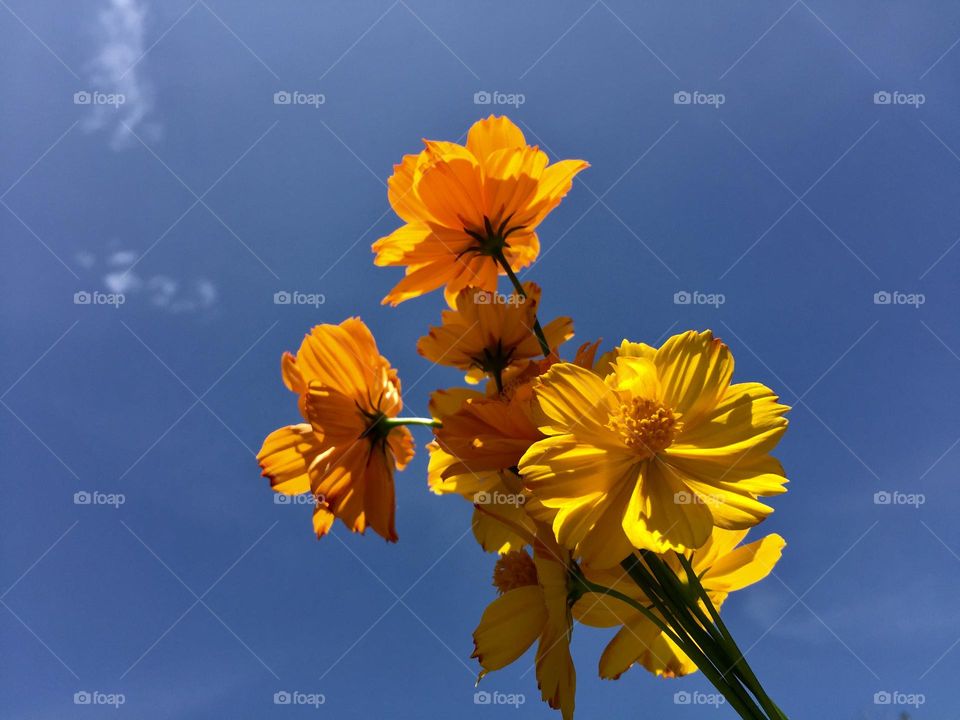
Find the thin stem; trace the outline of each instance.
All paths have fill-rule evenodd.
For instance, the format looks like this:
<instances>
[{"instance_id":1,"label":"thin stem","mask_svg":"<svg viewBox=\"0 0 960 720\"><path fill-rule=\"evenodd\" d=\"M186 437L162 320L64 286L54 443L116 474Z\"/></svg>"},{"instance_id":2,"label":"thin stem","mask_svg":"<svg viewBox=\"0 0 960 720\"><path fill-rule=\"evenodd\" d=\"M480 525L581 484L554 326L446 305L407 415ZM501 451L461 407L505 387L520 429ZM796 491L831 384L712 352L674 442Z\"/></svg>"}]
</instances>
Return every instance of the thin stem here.
<instances>
[{"instance_id":1,"label":"thin stem","mask_svg":"<svg viewBox=\"0 0 960 720\"><path fill-rule=\"evenodd\" d=\"M505 271L513 286L518 293L522 298L527 299L527 295L522 285L506 258L501 248L492 255ZM534 332L539 342L544 357L549 357L551 350L538 317L534 316Z\"/></svg>"},{"instance_id":2,"label":"thin stem","mask_svg":"<svg viewBox=\"0 0 960 720\"><path fill-rule=\"evenodd\" d=\"M691 625L675 606L671 606L662 596L666 594L666 588L651 575L649 569L645 567L636 556L631 555L623 561L621 565L672 627L668 636L697 666L745 720L765 720L765 716L752 698L736 677L728 679L722 672L719 666L723 664L716 656L719 648L715 642L704 642L704 635L700 632L700 643L691 635ZM679 633L683 633L684 640L678 641Z\"/></svg>"},{"instance_id":3,"label":"thin stem","mask_svg":"<svg viewBox=\"0 0 960 720\"><path fill-rule=\"evenodd\" d=\"M702 599L704 604L713 619L713 623L727 647L728 653L732 659L732 668L741 675L745 683L771 717L787 720L787 716L767 694L726 626L719 613L696 574L691 562L685 555L678 553L678 557L688 577L688 581L695 589Z\"/></svg>"}]
</instances>

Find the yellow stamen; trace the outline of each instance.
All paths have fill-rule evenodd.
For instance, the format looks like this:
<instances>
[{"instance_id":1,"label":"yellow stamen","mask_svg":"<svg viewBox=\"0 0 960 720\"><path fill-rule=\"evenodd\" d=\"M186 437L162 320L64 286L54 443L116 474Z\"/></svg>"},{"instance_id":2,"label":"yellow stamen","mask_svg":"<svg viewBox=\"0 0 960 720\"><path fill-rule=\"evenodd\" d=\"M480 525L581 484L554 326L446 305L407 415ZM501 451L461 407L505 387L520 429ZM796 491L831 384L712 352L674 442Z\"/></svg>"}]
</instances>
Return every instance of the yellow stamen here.
<instances>
[{"instance_id":1,"label":"yellow stamen","mask_svg":"<svg viewBox=\"0 0 960 720\"><path fill-rule=\"evenodd\" d=\"M675 436L677 422L671 410L656 401L643 398L634 398L629 402L621 405L615 413L611 415L607 427L618 433L625 445L644 457L650 457L670 446Z\"/></svg>"}]
</instances>

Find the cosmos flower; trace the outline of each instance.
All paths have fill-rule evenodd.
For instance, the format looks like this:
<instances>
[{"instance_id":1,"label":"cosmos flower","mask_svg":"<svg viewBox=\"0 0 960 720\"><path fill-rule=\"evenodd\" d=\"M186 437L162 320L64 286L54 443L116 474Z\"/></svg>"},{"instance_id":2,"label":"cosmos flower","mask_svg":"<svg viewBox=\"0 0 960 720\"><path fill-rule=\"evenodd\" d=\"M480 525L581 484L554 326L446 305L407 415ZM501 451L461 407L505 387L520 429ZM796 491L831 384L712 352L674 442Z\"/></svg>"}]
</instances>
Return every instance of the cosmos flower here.
<instances>
[{"instance_id":1,"label":"cosmos flower","mask_svg":"<svg viewBox=\"0 0 960 720\"><path fill-rule=\"evenodd\" d=\"M283 380L288 389L297 394L300 411L306 422L277 429L266 438L257 458L273 489L284 494L315 494L314 528L318 538L328 533L336 516L352 531L363 533L368 526L387 540L396 542L394 468L402 469L414 456L413 440L408 428L391 423L402 408L399 377L386 359L380 355L371 332L359 318L350 318L338 325L317 325L306 335L296 355L284 353L281 365Z\"/></svg>"},{"instance_id":2,"label":"cosmos flower","mask_svg":"<svg viewBox=\"0 0 960 720\"><path fill-rule=\"evenodd\" d=\"M457 494L475 505L472 527L475 538L486 551L504 553L524 546L526 542L513 528L518 526L529 533L533 533L533 522L526 512L527 497L515 468L519 458L533 442L543 437L530 419L530 394L512 392L510 397L498 396L492 398L467 388L435 392L431 399L431 414L443 422L443 426L435 431L437 440L429 445L428 483L435 494Z\"/></svg>"},{"instance_id":3,"label":"cosmos flower","mask_svg":"<svg viewBox=\"0 0 960 720\"><path fill-rule=\"evenodd\" d=\"M487 374L502 383L503 372L523 366L524 362L543 354L533 329L536 322L541 293L540 287L534 283L524 283L525 297L518 294L504 295L470 287L461 290L455 300L455 309L442 311L440 327L431 327L428 334L420 339L417 345L418 352L432 362L466 371L468 382L477 382ZM550 348L554 350L573 336L573 323L569 317L560 317L546 324L543 330Z\"/></svg>"},{"instance_id":4,"label":"cosmos flower","mask_svg":"<svg viewBox=\"0 0 960 720\"><path fill-rule=\"evenodd\" d=\"M638 547L659 552L695 550L707 542L714 527L743 530L757 524L773 511L756 497L783 493L786 480L781 465L769 454L787 427L786 410L771 390L759 383L730 384L734 363L727 346L707 332L689 332L672 337L658 349L626 341L614 352L600 359L596 372L568 363L555 364L533 385L540 429L547 437L533 444L520 461L519 469L528 490L546 507L557 511L552 524L559 542L594 567L613 567Z\"/></svg>"},{"instance_id":5,"label":"cosmos flower","mask_svg":"<svg viewBox=\"0 0 960 720\"><path fill-rule=\"evenodd\" d=\"M564 720L572 720L574 711L576 674L569 647L572 624L572 616L568 605L569 589L568 571L569 553L553 545L536 542L533 559L525 550L513 551L501 556L496 563L493 579L499 595L486 609L474 634L475 651L473 655L482 665L481 679L489 672L503 668L517 660L536 642L537 646L535 668L542 699L555 709L560 709Z\"/></svg>"},{"instance_id":6,"label":"cosmos flower","mask_svg":"<svg viewBox=\"0 0 960 720\"><path fill-rule=\"evenodd\" d=\"M575 175L589 165L582 160L565 160L548 165L548 157L537 147L528 146L521 130L507 118L491 116L471 126L465 146L450 142L424 141L425 149L417 155L405 155L388 182L388 197L392 208L406 224L372 244L377 266L405 266L407 275L382 301L394 305L443 286L451 307L458 292L466 286L496 292L498 274L505 272L504 263L515 272L530 264L540 252L536 227L570 190Z\"/></svg>"}]
</instances>

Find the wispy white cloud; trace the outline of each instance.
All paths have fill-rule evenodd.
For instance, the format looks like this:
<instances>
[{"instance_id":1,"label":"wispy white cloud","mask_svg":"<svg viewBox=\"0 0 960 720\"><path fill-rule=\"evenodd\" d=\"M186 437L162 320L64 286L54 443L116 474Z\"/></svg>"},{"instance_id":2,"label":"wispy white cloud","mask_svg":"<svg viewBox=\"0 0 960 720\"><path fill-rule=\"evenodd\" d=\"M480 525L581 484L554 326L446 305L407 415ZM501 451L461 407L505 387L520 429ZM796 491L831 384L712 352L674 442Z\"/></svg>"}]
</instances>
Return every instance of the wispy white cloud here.
<instances>
[{"instance_id":1,"label":"wispy white cloud","mask_svg":"<svg viewBox=\"0 0 960 720\"><path fill-rule=\"evenodd\" d=\"M162 274L142 277L131 268L138 255L132 250L121 249L106 253L101 260L92 252L84 250L76 254L77 263L98 276L101 284L108 292L126 295L128 304L133 298L141 298L157 309L174 314L207 313L214 311L220 297L216 286L210 279L200 276L187 279L178 279Z\"/></svg>"},{"instance_id":2,"label":"wispy white cloud","mask_svg":"<svg viewBox=\"0 0 960 720\"><path fill-rule=\"evenodd\" d=\"M89 87L85 103L90 105L85 127L89 131L108 129L111 134L110 144L113 149L120 150L136 142L129 131L143 132L155 139L159 134L159 125L145 122L153 108L153 90L142 74L140 61L144 54L144 42L147 7L141 0L108 0L106 5L98 14L96 31L98 44L97 54L90 64ZM97 96L97 92L109 95Z\"/></svg>"}]
</instances>

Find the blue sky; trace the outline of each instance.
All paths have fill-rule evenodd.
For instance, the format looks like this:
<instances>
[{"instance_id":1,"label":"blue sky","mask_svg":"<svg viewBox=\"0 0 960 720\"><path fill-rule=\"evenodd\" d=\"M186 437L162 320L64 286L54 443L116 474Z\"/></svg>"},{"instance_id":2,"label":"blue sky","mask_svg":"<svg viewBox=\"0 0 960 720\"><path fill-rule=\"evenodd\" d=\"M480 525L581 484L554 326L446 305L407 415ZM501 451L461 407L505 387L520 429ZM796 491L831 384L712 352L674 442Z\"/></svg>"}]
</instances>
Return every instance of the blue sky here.
<instances>
[{"instance_id":1,"label":"blue sky","mask_svg":"<svg viewBox=\"0 0 960 720\"><path fill-rule=\"evenodd\" d=\"M297 418L294 400L279 381L279 357L313 324L361 314L404 379L407 409L424 414L429 391L459 382L458 374L420 359L414 342L440 314L438 294L389 310L378 302L400 273L373 267L368 244L396 226L383 183L403 153L416 151L421 137L456 140L479 116L504 111L553 157L584 157L592 166L541 228L543 254L524 276L544 285L543 315L572 314L579 341L657 340L688 328L711 328L731 345L738 379L763 381L795 408L779 453L792 483L761 530L783 533L789 544L774 577L731 598L724 613L766 686L793 718L953 717L960 707L954 680L960 664L957 392L960 388L960 327L957 322L960 221L960 8L945 2L863 4L804 0L761 3L497 2L244 2L173 0L4 1L1 6L0 219L4 257L0 424L7 477L0 528L0 703L9 717L397 717L555 717L537 698L530 657L484 680L487 689L526 695L522 709L474 705L471 632L490 599L492 562L468 536L468 504L426 493L425 452L397 479L399 545L339 532L316 543L306 506L276 505L252 457L266 433ZM615 684L598 680L594 668L608 634L579 627L574 638L580 717L731 718L730 709L675 704L673 693L711 690L701 677L661 682L635 668ZM278 691L323 694L321 708L275 706ZM318 307L273 304L274 292L321 293ZM874 704L882 692L923 695L920 709ZM123 695L122 707L75 705L77 692ZM122 505L74 503L77 492L122 495ZM483 91L524 96L516 106L474 103ZM675 303L681 292L722 295L723 304ZM324 96L306 104L274 104L277 91ZM890 505L874 502L877 492L900 493ZM74 304L77 292L99 293L90 304ZM123 305L99 304L122 292Z\"/></svg>"}]
</instances>

